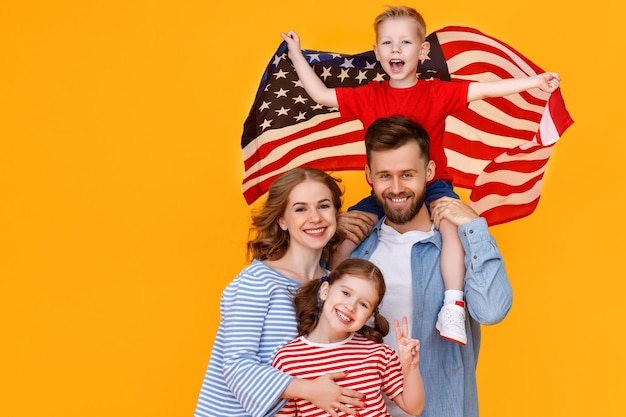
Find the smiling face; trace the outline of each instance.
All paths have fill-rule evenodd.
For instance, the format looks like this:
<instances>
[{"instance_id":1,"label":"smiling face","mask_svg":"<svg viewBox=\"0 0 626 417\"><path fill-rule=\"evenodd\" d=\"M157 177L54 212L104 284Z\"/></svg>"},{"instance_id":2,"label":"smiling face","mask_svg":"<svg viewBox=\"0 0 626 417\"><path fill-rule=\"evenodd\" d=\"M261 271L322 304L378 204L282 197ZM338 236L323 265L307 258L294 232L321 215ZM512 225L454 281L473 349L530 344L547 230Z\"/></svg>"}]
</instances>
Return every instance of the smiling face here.
<instances>
[{"instance_id":1,"label":"smiling face","mask_svg":"<svg viewBox=\"0 0 626 417\"><path fill-rule=\"evenodd\" d=\"M322 250L334 235L336 230L336 217L337 211L333 203L333 197L331 191L324 183L308 179L295 186L290 192L284 214L278 219L278 223L281 228L288 231L290 240L290 249L303 249Z\"/></svg>"},{"instance_id":2,"label":"smiling face","mask_svg":"<svg viewBox=\"0 0 626 417\"><path fill-rule=\"evenodd\" d=\"M430 160L427 164L416 141L410 141L398 148L371 152L369 163L366 167L366 176L372 186L376 200L387 217L386 222L401 233L411 230L420 230L424 228L423 221L430 226L428 214L424 205L424 201L426 194L426 183L434 176L434 163Z\"/></svg>"},{"instance_id":3,"label":"smiling face","mask_svg":"<svg viewBox=\"0 0 626 417\"><path fill-rule=\"evenodd\" d=\"M348 337L350 333L360 330L372 316L380 301L379 293L374 280L346 274L334 281L330 286L328 282L323 283L320 289L320 299L324 301L318 325L314 331L327 335L329 343L340 341Z\"/></svg>"},{"instance_id":4,"label":"smiling face","mask_svg":"<svg viewBox=\"0 0 626 417\"><path fill-rule=\"evenodd\" d=\"M390 85L395 88L405 88L413 86L417 81L417 71L418 63L426 59L430 48L430 44L420 37L417 22L409 17L398 17L384 20L377 27L377 41L374 47L376 57L390 78Z\"/></svg>"}]
</instances>

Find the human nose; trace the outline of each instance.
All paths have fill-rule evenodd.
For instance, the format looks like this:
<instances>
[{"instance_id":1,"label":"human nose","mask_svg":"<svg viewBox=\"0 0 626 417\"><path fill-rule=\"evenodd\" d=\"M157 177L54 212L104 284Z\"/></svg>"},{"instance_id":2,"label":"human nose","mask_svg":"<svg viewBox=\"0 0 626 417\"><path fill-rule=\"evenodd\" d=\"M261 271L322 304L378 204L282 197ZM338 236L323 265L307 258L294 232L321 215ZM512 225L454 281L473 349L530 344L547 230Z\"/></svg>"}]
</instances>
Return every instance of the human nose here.
<instances>
[{"instance_id":1,"label":"human nose","mask_svg":"<svg viewBox=\"0 0 626 417\"><path fill-rule=\"evenodd\" d=\"M392 181L392 192L397 194L397 193L401 191L402 185L401 187L400 181L398 177L394 177Z\"/></svg>"},{"instance_id":2,"label":"human nose","mask_svg":"<svg viewBox=\"0 0 626 417\"><path fill-rule=\"evenodd\" d=\"M310 220L314 222L316 222L320 221L321 217L321 215L318 209L314 209L312 210L311 211Z\"/></svg>"}]
</instances>

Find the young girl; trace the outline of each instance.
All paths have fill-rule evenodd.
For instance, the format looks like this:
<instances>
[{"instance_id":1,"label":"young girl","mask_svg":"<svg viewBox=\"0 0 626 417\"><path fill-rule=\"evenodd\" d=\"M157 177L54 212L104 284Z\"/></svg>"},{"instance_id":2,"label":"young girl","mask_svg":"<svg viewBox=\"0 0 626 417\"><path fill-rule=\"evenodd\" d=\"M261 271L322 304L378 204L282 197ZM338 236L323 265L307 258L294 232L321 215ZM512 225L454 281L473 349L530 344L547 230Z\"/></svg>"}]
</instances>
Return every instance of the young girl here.
<instances>
[{"instance_id":1,"label":"young girl","mask_svg":"<svg viewBox=\"0 0 626 417\"><path fill-rule=\"evenodd\" d=\"M348 413L364 416L390 416L382 396L383 392L408 414L417 415L423 411L425 396L421 375L419 369L419 340L409 339L407 320L403 317L401 330L397 319L394 323L399 350L398 354L382 341L389 331L389 322L377 312L385 292L385 283L381 271L371 262L363 259L353 258L342 262L327 277L306 283L296 294L295 303L299 337L281 348L275 356L273 365L284 372L303 379L313 379L326 373L343 371L346 376L336 382L344 387L354 389L364 394L363 407L349 410L347 405L341 405L336 411L337 416L344 416ZM287 402L278 415L305 416L320 415L320 410L307 400L298 398ZM373 317L373 327L365 324Z\"/></svg>"}]
</instances>

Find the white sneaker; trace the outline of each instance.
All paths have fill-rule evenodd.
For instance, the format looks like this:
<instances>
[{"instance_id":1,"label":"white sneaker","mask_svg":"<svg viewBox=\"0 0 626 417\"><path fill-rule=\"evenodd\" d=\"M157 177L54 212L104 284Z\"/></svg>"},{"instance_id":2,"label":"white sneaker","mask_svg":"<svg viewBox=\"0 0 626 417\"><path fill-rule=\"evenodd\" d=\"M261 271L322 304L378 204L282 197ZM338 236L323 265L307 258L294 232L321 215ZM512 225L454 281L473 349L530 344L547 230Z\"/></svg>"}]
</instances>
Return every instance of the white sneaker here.
<instances>
[{"instance_id":1,"label":"white sneaker","mask_svg":"<svg viewBox=\"0 0 626 417\"><path fill-rule=\"evenodd\" d=\"M462 345L467 344L467 336L465 326L465 305L464 301L457 301L453 303L444 304L441 309L438 315L438 319L436 324L436 328L440 333L441 337Z\"/></svg>"}]
</instances>

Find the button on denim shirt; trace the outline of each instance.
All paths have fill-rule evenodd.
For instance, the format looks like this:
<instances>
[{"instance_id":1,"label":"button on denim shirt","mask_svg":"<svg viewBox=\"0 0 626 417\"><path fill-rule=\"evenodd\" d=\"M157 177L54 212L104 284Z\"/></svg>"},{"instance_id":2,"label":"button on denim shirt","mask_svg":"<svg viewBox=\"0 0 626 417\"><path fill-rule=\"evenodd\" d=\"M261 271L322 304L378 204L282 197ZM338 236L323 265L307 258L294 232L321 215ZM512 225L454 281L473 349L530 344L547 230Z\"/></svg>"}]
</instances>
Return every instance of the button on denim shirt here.
<instances>
[{"instance_id":1,"label":"button on denim shirt","mask_svg":"<svg viewBox=\"0 0 626 417\"><path fill-rule=\"evenodd\" d=\"M480 324L495 324L504 319L512 305L512 289L506 273L501 254L483 218L479 218L457 228L465 251L465 284L466 318L467 344L463 346L441 338L435 327L437 316L442 304L444 289L441 273L440 260L442 242L440 233L436 230L432 237L414 244L411 253L411 260L414 312L411 337L420 340L420 369L424 382L426 398L424 411L419 417L478 417L478 399L476 383L476 368L480 344ZM369 235L354 251L351 256L369 259L378 245L378 235L383 217ZM384 303L394 303L389 299L383 299ZM400 319L388 316L389 320Z\"/></svg>"}]
</instances>

